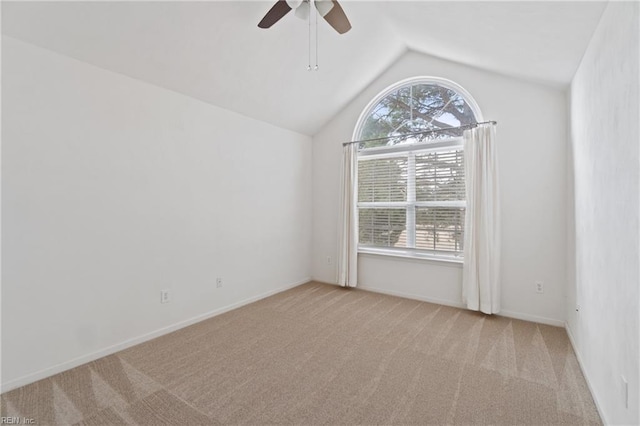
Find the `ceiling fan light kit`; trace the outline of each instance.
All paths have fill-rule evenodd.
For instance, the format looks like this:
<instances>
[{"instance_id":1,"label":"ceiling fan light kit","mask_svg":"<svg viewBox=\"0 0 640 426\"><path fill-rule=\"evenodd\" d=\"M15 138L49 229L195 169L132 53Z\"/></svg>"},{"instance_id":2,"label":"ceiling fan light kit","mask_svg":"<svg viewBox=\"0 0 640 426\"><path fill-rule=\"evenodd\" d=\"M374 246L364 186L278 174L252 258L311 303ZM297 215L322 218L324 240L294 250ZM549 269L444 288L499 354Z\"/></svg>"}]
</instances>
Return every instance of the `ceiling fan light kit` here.
<instances>
[{"instance_id":1,"label":"ceiling fan light kit","mask_svg":"<svg viewBox=\"0 0 640 426\"><path fill-rule=\"evenodd\" d=\"M304 0L285 0L291 9L296 9L303 1Z\"/></svg>"},{"instance_id":2,"label":"ceiling fan light kit","mask_svg":"<svg viewBox=\"0 0 640 426\"><path fill-rule=\"evenodd\" d=\"M330 0L315 0L315 6L318 11L318 12L323 18L332 10L334 6L332 1Z\"/></svg>"},{"instance_id":3,"label":"ceiling fan light kit","mask_svg":"<svg viewBox=\"0 0 640 426\"><path fill-rule=\"evenodd\" d=\"M294 8L292 8L296 11L294 13L297 18L305 20L308 19L310 12L310 8L308 3L306 2L301 2L299 5Z\"/></svg>"}]
</instances>

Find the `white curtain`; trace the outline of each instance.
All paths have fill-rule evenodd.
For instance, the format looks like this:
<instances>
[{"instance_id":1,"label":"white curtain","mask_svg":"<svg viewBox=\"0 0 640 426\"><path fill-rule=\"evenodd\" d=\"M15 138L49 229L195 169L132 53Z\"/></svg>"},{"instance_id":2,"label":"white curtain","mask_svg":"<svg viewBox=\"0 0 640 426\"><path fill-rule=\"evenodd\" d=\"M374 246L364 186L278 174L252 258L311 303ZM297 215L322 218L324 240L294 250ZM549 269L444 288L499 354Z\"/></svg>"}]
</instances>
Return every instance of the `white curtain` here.
<instances>
[{"instance_id":1,"label":"white curtain","mask_svg":"<svg viewBox=\"0 0 640 426\"><path fill-rule=\"evenodd\" d=\"M355 287L357 284L357 256L358 234L358 222L356 205L357 159L357 144L354 143L343 146L343 158L341 180L341 190L339 228L338 277L338 284L347 287Z\"/></svg>"},{"instance_id":2,"label":"white curtain","mask_svg":"<svg viewBox=\"0 0 640 426\"><path fill-rule=\"evenodd\" d=\"M492 314L500 311L500 214L498 182L497 148L495 140L495 125L488 124L464 131L464 146L466 193L466 205L463 278L463 297L468 309Z\"/></svg>"}]
</instances>

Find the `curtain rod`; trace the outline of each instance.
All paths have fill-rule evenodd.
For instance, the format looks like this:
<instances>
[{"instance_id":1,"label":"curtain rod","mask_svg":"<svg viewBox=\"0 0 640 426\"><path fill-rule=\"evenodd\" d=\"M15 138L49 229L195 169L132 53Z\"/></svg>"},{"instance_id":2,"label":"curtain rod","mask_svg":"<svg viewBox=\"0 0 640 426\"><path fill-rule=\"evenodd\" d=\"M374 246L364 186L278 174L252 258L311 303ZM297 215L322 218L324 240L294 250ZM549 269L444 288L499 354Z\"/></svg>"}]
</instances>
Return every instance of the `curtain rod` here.
<instances>
[{"instance_id":1,"label":"curtain rod","mask_svg":"<svg viewBox=\"0 0 640 426\"><path fill-rule=\"evenodd\" d=\"M409 133L401 135L391 136L369 139L353 141L345 142L344 141L343 146L350 145L350 144L367 142L383 140L397 138L408 137L416 135L428 134L433 133L438 133L446 131L453 130L472 128L479 126L477 125L488 124L495 125L498 123L495 121L484 121L460 126L456 127L451 127L431 130Z\"/></svg>"}]
</instances>

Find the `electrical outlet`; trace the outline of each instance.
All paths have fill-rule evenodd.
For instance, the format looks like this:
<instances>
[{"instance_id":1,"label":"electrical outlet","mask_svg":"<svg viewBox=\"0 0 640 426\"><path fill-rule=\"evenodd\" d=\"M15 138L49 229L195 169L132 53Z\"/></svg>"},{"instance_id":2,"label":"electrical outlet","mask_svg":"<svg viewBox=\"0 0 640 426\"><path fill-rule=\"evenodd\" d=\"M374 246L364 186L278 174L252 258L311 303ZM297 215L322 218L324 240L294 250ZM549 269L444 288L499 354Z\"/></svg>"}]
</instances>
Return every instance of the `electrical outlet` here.
<instances>
[{"instance_id":1,"label":"electrical outlet","mask_svg":"<svg viewBox=\"0 0 640 426\"><path fill-rule=\"evenodd\" d=\"M620 375L621 379L621 395L623 403L626 409L630 408L629 407L628 392L628 383L625 377Z\"/></svg>"},{"instance_id":2,"label":"electrical outlet","mask_svg":"<svg viewBox=\"0 0 640 426\"><path fill-rule=\"evenodd\" d=\"M216 286L217 288L221 288L223 285L223 281L221 277L217 277L219 278L216 278Z\"/></svg>"},{"instance_id":3,"label":"electrical outlet","mask_svg":"<svg viewBox=\"0 0 640 426\"><path fill-rule=\"evenodd\" d=\"M327 265L331 265L332 263L332 258L329 256L327 256L326 259L326 263Z\"/></svg>"},{"instance_id":4,"label":"electrical outlet","mask_svg":"<svg viewBox=\"0 0 640 426\"><path fill-rule=\"evenodd\" d=\"M170 302L170 293L169 289L164 289L166 290L161 290L161 294L160 301L162 304Z\"/></svg>"},{"instance_id":5,"label":"electrical outlet","mask_svg":"<svg viewBox=\"0 0 640 426\"><path fill-rule=\"evenodd\" d=\"M535 284L535 291L540 294L544 293L544 283L541 281L536 281Z\"/></svg>"}]
</instances>

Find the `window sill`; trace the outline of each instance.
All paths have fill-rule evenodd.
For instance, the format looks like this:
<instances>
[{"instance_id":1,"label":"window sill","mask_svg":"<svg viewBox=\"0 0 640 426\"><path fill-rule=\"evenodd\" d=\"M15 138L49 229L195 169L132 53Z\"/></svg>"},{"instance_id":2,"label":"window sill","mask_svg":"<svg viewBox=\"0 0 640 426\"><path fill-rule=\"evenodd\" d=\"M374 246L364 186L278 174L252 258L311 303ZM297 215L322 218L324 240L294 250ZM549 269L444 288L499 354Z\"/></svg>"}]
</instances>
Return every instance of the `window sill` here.
<instances>
[{"instance_id":1,"label":"window sill","mask_svg":"<svg viewBox=\"0 0 640 426\"><path fill-rule=\"evenodd\" d=\"M464 262L463 257L458 257L443 255L439 255L427 253L422 253L409 250L390 250L379 248L360 247L358 250L358 254L376 255L409 259L427 260L428 261L441 262L451 264L456 264L461 266Z\"/></svg>"}]
</instances>

